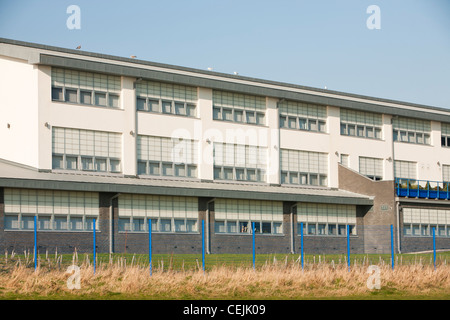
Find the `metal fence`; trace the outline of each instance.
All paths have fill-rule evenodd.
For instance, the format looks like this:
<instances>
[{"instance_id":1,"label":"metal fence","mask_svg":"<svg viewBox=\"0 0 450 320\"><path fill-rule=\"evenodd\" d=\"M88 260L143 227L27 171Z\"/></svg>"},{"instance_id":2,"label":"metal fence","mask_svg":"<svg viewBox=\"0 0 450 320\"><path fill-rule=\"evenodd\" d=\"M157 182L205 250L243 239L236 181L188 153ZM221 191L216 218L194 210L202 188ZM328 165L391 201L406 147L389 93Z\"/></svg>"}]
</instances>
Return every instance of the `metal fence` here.
<instances>
[{"instance_id":1,"label":"metal fence","mask_svg":"<svg viewBox=\"0 0 450 320\"><path fill-rule=\"evenodd\" d=\"M204 271L223 266L257 268L268 265L293 266L303 269L319 264L327 263L336 266L344 266L351 270L352 266L368 264L385 264L394 269L397 265L413 264L446 265L450 254L449 248L450 238L437 236L435 227L430 228L430 234L422 237L406 237L393 226L357 226L346 225L334 236L321 236L321 230L307 228L306 223L299 223L297 230L289 235L263 235L252 222L247 234L221 235L206 232L206 223L202 219L199 232L192 234L165 234L151 232L152 220L148 219L148 232L116 234L115 246L118 252L112 254L110 239L106 232L100 231L96 220L93 221L93 228L91 232L58 234L39 231L35 217L33 232L8 232L8 243L4 248L4 261L11 264L37 268L60 268L72 264L85 264L93 267L94 273L98 269L109 265L124 266L139 266L147 269L151 275L153 271L180 270L195 270ZM420 248L422 252L414 254L400 253L399 242L403 242L401 246L413 249Z\"/></svg>"}]
</instances>

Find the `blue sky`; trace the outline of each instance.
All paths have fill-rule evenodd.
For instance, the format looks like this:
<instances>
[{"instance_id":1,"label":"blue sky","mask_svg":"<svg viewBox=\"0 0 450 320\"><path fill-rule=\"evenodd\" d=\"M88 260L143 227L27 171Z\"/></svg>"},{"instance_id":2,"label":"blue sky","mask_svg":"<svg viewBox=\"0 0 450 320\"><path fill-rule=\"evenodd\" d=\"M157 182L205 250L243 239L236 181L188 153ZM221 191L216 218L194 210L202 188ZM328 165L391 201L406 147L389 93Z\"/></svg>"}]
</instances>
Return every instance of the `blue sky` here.
<instances>
[{"instance_id":1,"label":"blue sky","mask_svg":"<svg viewBox=\"0 0 450 320\"><path fill-rule=\"evenodd\" d=\"M126 57L135 55L140 59L202 69L210 67L219 72L230 73L237 71L240 75L334 90L446 108L450 108L450 0L374 0L258 1L212 0L118 1L92 0L50 1L46 0L24 1L0 0L0 37L70 48L81 45L83 50ZM80 6L81 30L67 29L66 22L70 15L66 13L67 7L72 4ZM366 11L370 5L377 5L381 11L381 30L369 30L365 21L371 16Z\"/></svg>"}]
</instances>

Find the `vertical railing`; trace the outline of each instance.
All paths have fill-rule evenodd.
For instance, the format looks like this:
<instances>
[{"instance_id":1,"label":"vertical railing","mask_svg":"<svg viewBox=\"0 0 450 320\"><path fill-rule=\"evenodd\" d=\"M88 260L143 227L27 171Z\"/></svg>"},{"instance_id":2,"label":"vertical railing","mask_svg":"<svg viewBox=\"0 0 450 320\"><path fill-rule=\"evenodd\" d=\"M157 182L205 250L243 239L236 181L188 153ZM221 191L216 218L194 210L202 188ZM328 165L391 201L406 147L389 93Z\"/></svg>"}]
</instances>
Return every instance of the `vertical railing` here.
<instances>
[{"instance_id":1,"label":"vertical railing","mask_svg":"<svg viewBox=\"0 0 450 320\"><path fill-rule=\"evenodd\" d=\"M394 241L393 230L393 226L391 223L390 228L391 244L391 260L392 270L394 270Z\"/></svg>"},{"instance_id":2,"label":"vertical railing","mask_svg":"<svg viewBox=\"0 0 450 320\"><path fill-rule=\"evenodd\" d=\"M256 252L255 249L255 222L252 222L252 247L253 263L253 269L255 270L256 255L255 252Z\"/></svg>"},{"instance_id":3,"label":"vertical railing","mask_svg":"<svg viewBox=\"0 0 450 320\"><path fill-rule=\"evenodd\" d=\"M36 271L37 267L37 234L37 218L38 217L34 216L34 268Z\"/></svg>"},{"instance_id":4,"label":"vertical railing","mask_svg":"<svg viewBox=\"0 0 450 320\"><path fill-rule=\"evenodd\" d=\"M149 273L151 277L152 275L152 223L151 219L148 219L148 235L149 241L148 245L149 249Z\"/></svg>"},{"instance_id":5,"label":"vertical railing","mask_svg":"<svg viewBox=\"0 0 450 320\"><path fill-rule=\"evenodd\" d=\"M202 220L202 267L204 273L205 271L205 239L204 224L204 220Z\"/></svg>"},{"instance_id":6,"label":"vertical railing","mask_svg":"<svg viewBox=\"0 0 450 320\"><path fill-rule=\"evenodd\" d=\"M433 244L433 254L434 268L436 271L436 246L435 231L435 227L432 228Z\"/></svg>"},{"instance_id":7,"label":"vertical railing","mask_svg":"<svg viewBox=\"0 0 450 320\"><path fill-rule=\"evenodd\" d=\"M96 272L96 220L94 217L93 222L93 265L94 275Z\"/></svg>"},{"instance_id":8,"label":"vertical railing","mask_svg":"<svg viewBox=\"0 0 450 320\"><path fill-rule=\"evenodd\" d=\"M347 234L347 255L348 271L350 271L350 234L349 230L350 230L348 223L346 226Z\"/></svg>"},{"instance_id":9,"label":"vertical railing","mask_svg":"<svg viewBox=\"0 0 450 320\"><path fill-rule=\"evenodd\" d=\"M303 223L302 221L300 225L301 239L301 263L302 269L303 271L304 263L304 246L303 242L304 238L303 231Z\"/></svg>"}]
</instances>

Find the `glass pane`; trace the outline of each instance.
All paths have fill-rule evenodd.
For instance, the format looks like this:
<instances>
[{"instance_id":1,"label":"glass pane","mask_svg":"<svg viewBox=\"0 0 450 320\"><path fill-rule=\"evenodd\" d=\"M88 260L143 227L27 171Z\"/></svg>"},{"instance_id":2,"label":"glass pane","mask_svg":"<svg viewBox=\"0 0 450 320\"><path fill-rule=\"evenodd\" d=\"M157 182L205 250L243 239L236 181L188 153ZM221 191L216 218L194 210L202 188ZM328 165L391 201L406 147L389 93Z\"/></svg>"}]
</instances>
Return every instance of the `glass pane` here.
<instances>
[{"instance_id":1,"label":"glass pane","mask_svg":"<svg viewBox=\"0 0 450 320\"><path fill-rule=\"evenodd\" d=\"M186 222L187 228L187 232L197 232L198 228L197 230L197 220L187 220Z\"/></svg>"},{"instance_id":2,"label":"glass pane","mask_svg":"<svg viewBox=\"0 0 450 320\"><path fill-rule=\"evenodd\" d=\"M77 101L77 93L78 93L76 89L66 89L65 94L65 101L68 102L76 103Z\"/></svg>"},{"instance_id":3,"label":"glass pane","mask_svg":"<svg viewBox=\"0 0 450 320\"><path fill-rule=\"evenodd\" d=\"M271 222L263 222L262 225L262 233L265 234L271 234L272 232L272 226Z\"/></svg>"},{"instance_id":4,"label":"glass pane","mask_svg":"<svg viewBox=\"0 0 450 320\"><path fill-rule=\"evenodd\" d=\"M215 224L215 233L224 233L226 232L225 227L225 222L223 221L216 221Z\"/></svg>"},{"instance_id":5,"label":"glass pane","mask_svg":"<svg viewBox=\"0 0 450 320\"><path fill-rule=\"evenodd\" d=\"M233 120L232 111L231 109L227 109L223 108L222 112L223 116L223 120L233 121L231 120Z\"/></svg>"},{"instance_id":6,"label":"glass pane","mask_svg":"<svg viewBox=\"0 0 450 320\"><path fill-rule=\"evenodd\" d=\"M196 106L194 105L188 104L187 107L187 116L194 117L196 117Z\"/></svg>"},{"instance_id":7,"label":"glass pane","mask_svg":"<svg viewBox=\"0 0 450 320\"><path fill-rule=\"evenodd\" d=\"M338 235L346 235L346 225L340 225L342 224L338 225Z\"/></svg>"},{"instance_id":8,"label":"glass pane","mask_svg":"<svg viewBox=\"0 0 450 320\"><path fill-rule=\"evenodd\" d=\"M186 176L186 167L183 163L182 165L175 165L175 176L184 177Z\"/></svg>"},{"instance_id":9,"label":"glass pane","mask_svg":"<svg viewBox=\"0 0 450 320\"><path fill-rule=\"evenodd\" d=\"M92 97L91 99L92 93L89 91L81 91L80 94L80 99L82 104L92 104Z\"/></svg>"},{"instance_id":10,"label":"glass pane","mask_svg":"<svg viewBox=\"0 0 450 320\"><path fill-rule=\"evenodd\" d=\"M326 235L326 224L318 224L317 234L320 235Z\"/></svg>"},{"instance_id":11,"label":"glass pane","mask_svg":"<svg viewBox=\"0 0 450 320\"><path fill-rule=\"evenodd\" d=\"M214 179L220 179L224 178L222 176L222 172L221 168L219 168L215 167L214 170Z\"/></svg>"},{"instance_id":12,"label":"glass pane","mask_svg":"<svg viewBox=\"0 0 450 320\"><path fill-rule=\"evenodd\" d=\"M63 100L62 88L58 88L52 87L52 100L59 100L59 101Z\"/></svg>"},{"instance_id":13,"label":"glass pane","mask_svg":"<svg viewBox=\"0 0 450 320\"><path fill-rule=\"evenodd\" d=\"M336 225L332 224L329 224L328 227L328 235L337 235L337 232Z\"/></svg>"},{"instance_id":14,"label":"glass pane","mask_svg":"<svg viewBox=\"0 0 450 320\"><path fill-rule=\"evenodd\" d=\"M273 225L274 230L273 231L274 234L281 234L282 232L282 223L278 223L274 222Z\"/></svg>"},{"instance_id":15,"label":"glass pane","mask_svg":"<svg viewBox=\"0 0 450 320\"><path fill-rule=\"evenodd\" d=\"M317 131L318 130L317 121L318 120L313 120L309 119L309 130L313 131Z\"/></svg>"},{"instance_id":16,"label":"glass pane","mask_svg":"<svg viewBox=\"0 0 450 320\"><path fill-rule=\"evenodd\" d=\"M61 217L55 216L54 221L54 228L57 230L67 230L68 228L67 217Z\"/></svg>"},{"instance_id":17,"label":"glass pane","mask_svg":"<svg viewBox=\"0 0 450 320\"><path fill-rule=\"evenodd\" d=\"M133 218L133 231L137 232L141 232L145 231L145 226L144 219L142 218Z\"/></svg>"},{"instance_id":18,"label":"glass pane","mask_svg":"<svg viewBox=\"0 0 450 320\"><path fill-rule=\"evenodd\" d=\"M161 219L160 222L160 231L163 232L170 232L172 231L171 224L171 220L169 219Z\"/></svg>"},{"instance_id":19,"label":"glass pane","mask_svg":"<svg viewBox=\"0 0 450 320\"><path fill-rule=\"evenodd\" d=\"M84 157L81 158L82 166L82 170L93 170L93 158L89 157L90 158Z\"/></svg>"},{"instance_id":20,"label":"glass pane","mask_svg":"<svg viewBox=\"0 0 450 320\"><path fill-rule=\"evenodd\" d=\"M155 163L151 162L149 164L149 174L152 175L160 175L160 163L158 162Z\"/></svg>"},{"instance_id":21,"label":"glass pane","mask_svg":"<svg viewBox=\"0 0 450 320\"><path fill-rule=\"evenodd\" d=\"M41 230L50 230L51 228L51 217L49 216L39 216L38 219L38 229Z\"/></svg>"},{"instance_id":22,"label":"glass pane","mask_svg":"<svg viewBox=\"0 0 450 320\"><path fill-rule=\"evenodd\" d=\"M114 94L109 94L109 106L111 107L118 108L119 106L119 96Z\"/></svg>"},{"instance_id":23,"label":"glass pane","mask_svg":"<svg viewBox=\"0 0 450 320\"><path fill-rule=\"evenodd\" d=\"M307 130L308 129L307 126L307 120L303 118L300 118L298 119L299 123L299 129L303 130Z\"/></svg>"},{"instance_id":24,"label":"glass pane","mask_svg":"<svg viewBox=\"0 0 450 320\"><path fill-rule=\"evenodd\" d=\"M174 220L175 228L175 232L186 232L185 220L183 219L176 219Z\"/></svg>"},{"instance_id":25,"label":"glass pane","mask_svg":"<svg viewBox=\"0 0 450 320\"><path fill-rule=\"evenodd\" d=\"M64 168L63 163L63 156L61 155L53 155L52 158L52 168L55 169L62 169Z\"/></svg>"},{"instance_id":26,"label":"glass pane","mask_svg":"<svg viewBox=\"0 0 450 320\"><path fill-rule=\"evenodd\" d=\"M34 216L24 216L23 214L22 219L22 229L30 230L34 229Z\"/></svg>"},{"instance_id":27,"label":"glass pane","mask_svg":"<svg viewBox=\"0 0 450 320\"><path fill-rule=\"evenodd\" d=\"M95 161L95 170L98 171L103 172L107 171L107 163L106 159L100 158L96 158Z\"/></svg>"},{"instance_id":28,"label":"glass pane","mask_svg":"<svg viewBox=\"0 0 450 320\"><path fill-rule=\"evenodd\" d=\"M289 128L296 129L297 127L297 118L293 117L289 117L288 120L288 122Z\"/></svg>"},{"instance_id":29,"label":"glass pane","mask_svg":"<svg viewBox=\"0 0 450 320\"><path fill-rule=\"evenodd\" d=\"M254 111L246 111L247 123L252 123L252 124L256 123L256 116Z\"/></svg>"},{"instance_id":30,"label":"glass pane","mask_svg":"<svg viewBox=\"0 0 450 320\"><path fill-rule=\"evenodd\" d=\"M171 111L172 103L167 101L163 101L162 104L162 112L165 113L171 113Z\"/></svg>"},{"instance_id":31,"label":"glass pane","mask_svg":"<svg viewBox=\"0 0 450 320\"><path fill-rule=\"evenodd\" d=\"M236 179L239 180L245 180L245 173L244 169L236 169Z\"/></svg>"},{"instance_id":32,"label":"glass pane","mask_svg":"<svg viewBox=\"0 0 450 320\"><path fill-rule=\"evenodd\" d=\"M239 232L242 233L248 233L249 231L249 229L248 222L239 222Z\"/></svg>"},{"instance_id":33,"label":"glass pane","mask_svg":"<svg viewBox=\"0 0 450 320\"><path fill-rule=\"evenodd\" d=\"M225 168L223 169L224 175L224 179L227 180L233 180L233 169L231 168Z\"/></svg>"},{"instance_id":34,"label":"glass pane","mask_svg":"<svg viewBox=\"0 0 450 320\"><path fill-rule=\"evenodd\" d=\"M175 105L175 114L180 115L186 115L186 111L185 104L183 103L176 102Z\"/></svg>"},{"instance_id":35,"label":"glass pane","mask_svg":"<svg viewBox=\"0 0 450 320\"><path fill-rule=\"evenodd\" d=\"M153 100L149 99L148 102L148 111L153 112L159 112L159 101L157 100Z\"/></svg>"},{"instance_id":36,"label":"glass pane","mask_svg":"<svg viewBox=\"0 0 450 320\"><path fill-rule=\"evenodd\" d=\"M260 125L265 125L265 114L261 113L257 113L256 116L256 123Z\"/></svg>"},{"instance_id":37,"label":"glass pane","mask_svg":"<svg viewBox=\"0 0 450 320\"><path fill-rule=\"evenodd\" d=\"M131 226L130 219L128 218L119 218L119 231L131 231Z\"/></svg>"},{"instance_id":38,"label":"glass pane","mask_svg":"<svg viewBox=\"0 0 450 320\"><path fill-rule=\"evenodd\" d=\"M190 177L197 177L197 166L193 165L189 165L187 168L187 176Z\"/></svg>"},{"instance_id":39,"label":"glass pane","mask_svg":"<svg viewBox=\"0 0 450 320\"><path fill-rule=\"evenodd\" d=\"M243 122L243 110L234 110L234 121L239 122Z\"/></svg>"},{"instance_id":40,"label":"glass pane","mask_svg":"<svg viewBox=\"0 0 450 320\"><path fill-rule=\"evenodd\" d=\"M95 95L95 105L100 106L106 106L106 93L98 92L96 92Z\"/></svg>"},{"instance_id":41,"label":"glass pane","mask_svg":"<svg viewBox=\"0 0 450 320\"><path fill-rule=\"evenodd\" d=\"M82 217L77 217L71 216L70 218L70 222L71 230L83 230L83 228Z\"/></svg>"},{"instance_id":42,"label":"glass pane","mask_svg":"<svg viewBox=\"0 0 450 320\"><path fill-rule=\"evenodd\" d=\"M310 224L309 222L307 229L307 234L310 235L315 235L316 233L316 225L314 224Z\"/></svg>"},{"instance_id":43,"label":"glass pane","mask_svg":"<svg viewBox=\"0 0 450 320\"><path fill-rule=\"evenodd\" d=\"M168 176L173 176L173 165L171 164L162 164L162 171L163 175Z\"/></svg>"},{"instance_id":44,"label":"glass pane","mask_svg":"<svg viewBox=\"0 0 450 320\"><path fill-rule=\"evenodd\" d=\"M137 98L136 106L137 110L143 111L141 110L146 110L146 99L144 98Z\"/></svg>"},{"instance_id":45,"label":"glass pane","mask_svg":"<svg viewBox=\"0 0 450 320\"><path fill-rule=\"evenodd\" d=\"M238 229L237 228L237 222L235 221L227 221L227 232L230 233L237 233Z\"/></svg>"},{"instance_id":46,"label":"glass pane","mask_svg":"<svg viewBox=\"0 0 450 320\"><path fill-rule=\"evenodd\" d=\"M18 217L19 216L7 216L9 215L5 216L5 229L17 229L19 228Z\"/></svg>"},{"instance_id":47,"label":"glass pane","mask_svg":"<svg viewBox=\"0 0 450 320\"><path fill-rule=\"evenodd\" d=\"M146 169L146 162L144 161L138 161L138 174L147 174Z\"/></svg>"},{"instance_id":48,"label":"glass pane","mask_svg":"<svg viewBox=\"0 0 450 320\"><path fill-rule=\"evenodd\" d=\"M92 231L93 229L94 222L93 224L94 218L92 217L86 217L85 220L85 228L83 229ZM98 221L96 221L96 231L98 228Z\"/></svg>"},{"instance_id":49,"label":"glass pane","mask_svg":"<svg viewBox=\"0 0 450 320\"><path fill-rule=\"evenodd\" d=\"M121 172L121 161L116 159L110 159L110 168L111 166L110 171L113 172Z\"/></svg>"},{"instance_id":50,"label":"glass pane","mask_svg":"<svg viewBox=\"0 0 450 320\"><path fill-rule=\"evenodd\" d=\"M79 159L75 156L66 156L66 169L71 170L77 170L77 159Z\"/></svg>"},{"instance_id":51,"label":"glass pane","mask_svg":"<svg viewBox=\"0 0 450 320\"><path fill-rule=\"evenodd\" d=\"M214 107L213 112L213 119L216 120L222 120L221 116L221 112L220 108Z\"/></svg>"}]
</instances>

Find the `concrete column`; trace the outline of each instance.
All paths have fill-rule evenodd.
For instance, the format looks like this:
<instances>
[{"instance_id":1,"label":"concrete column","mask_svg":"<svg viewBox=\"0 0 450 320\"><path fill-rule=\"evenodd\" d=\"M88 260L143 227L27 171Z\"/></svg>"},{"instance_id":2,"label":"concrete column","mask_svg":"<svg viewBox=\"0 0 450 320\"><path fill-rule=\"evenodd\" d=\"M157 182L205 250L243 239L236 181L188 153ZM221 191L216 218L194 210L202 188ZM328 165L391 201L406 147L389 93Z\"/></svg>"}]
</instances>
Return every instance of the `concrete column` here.
<instances>
[{"instance_id":1,"label":"concrete column","mask_svg":"<svg viewBox=\"0 0 450 320\"><path fill-rule=\"evenodd\" d=\"M196 123L195 132L195 140L199 140L198 149L198 177L203 180L213 180L214 176L213 163L213 153L214 131L212 97L212 89L198 87L198 99L197 110L200 121Z\"/></svg>"},{"instance_id":2,"label":"concrete column","mask_svg":"<svg viewBox=\"0 0 450 320\"><path fill-rule=\"evenodd\" d=\"M330 142L330 147L328 161L328 187L337 188L339 184L338 177L338 165L340 161L339 139L340 137L340 109L336 107L327 106L327 113L328 114L327 121L327 132L329 136Z\"/></svg>"},{"instance_id":3,"label":"concrete column","mask_svg":"<svg viewBox=\"0 0 450 320\"><path fill-rule=\"evenodd\" d=\"M267 166L267 183L272 184L280 184L280 133L279 124L278 99L267 97L266 100L266 105L267 109L266 114L266 123L269 129L268 131L267 138L268 139L267 144L268 151L267 156L268 165Z\"/></svg>"},{"instance_id":4,"label":"concrete column","mask_svg":"<svg viewBox=\"0 0 450 320\"><path fill-rule=\"evenodd\" d=\"M121 107L124 111L123 120L122 145L122 170L125 175L133 176L137 174L137 163L136 140L137 136L136 115L136 98L134 86L135 78L122 77Z\"/></svg>"}]
</instances>

